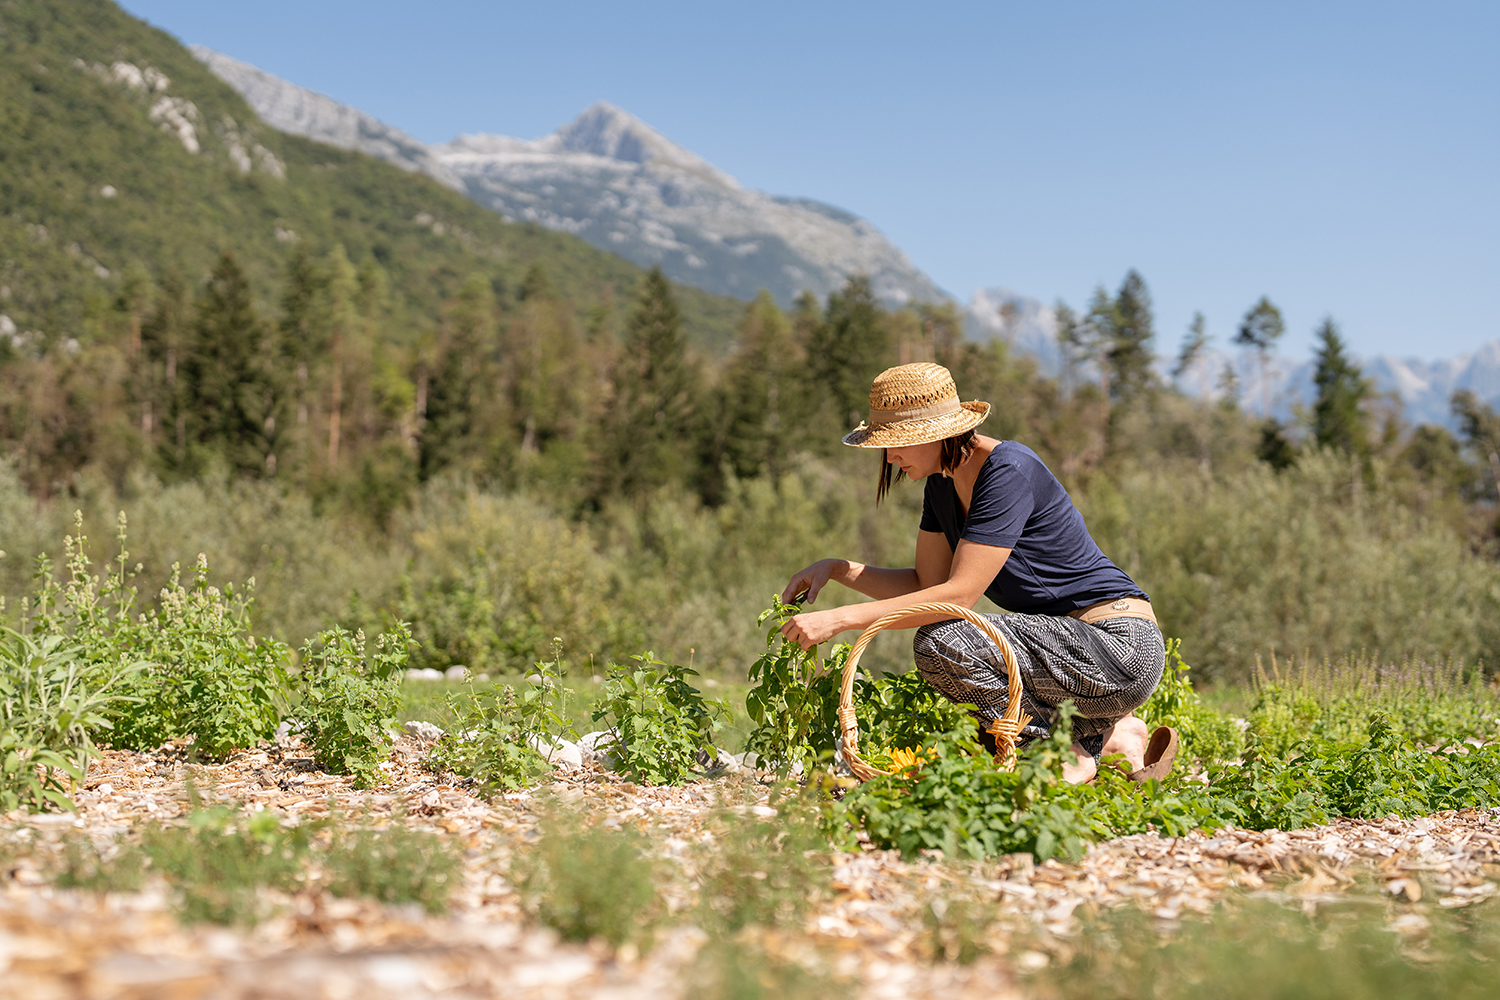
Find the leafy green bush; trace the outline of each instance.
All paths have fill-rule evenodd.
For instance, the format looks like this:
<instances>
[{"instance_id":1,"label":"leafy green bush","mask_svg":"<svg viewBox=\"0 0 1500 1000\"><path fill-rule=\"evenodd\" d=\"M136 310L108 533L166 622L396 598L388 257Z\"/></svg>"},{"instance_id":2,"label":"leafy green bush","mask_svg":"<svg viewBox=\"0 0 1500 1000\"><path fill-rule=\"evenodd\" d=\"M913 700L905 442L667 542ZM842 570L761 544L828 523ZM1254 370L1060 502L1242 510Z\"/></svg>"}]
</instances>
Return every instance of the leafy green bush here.
<instances>
[{"instance_id":1,"label":"leafy green bush","mask_svg":"<svg viewBox=\"0 0 1500 1000\"><path fill-rule=\"evenodd\" d=\"M706 698L686 680L697 672L680 665L669 665L657 660L653 651L631 657L635 665L609 664L601 694L591 714L596 722L607 721L616 737L609 748L616 761L616 768L634 780L655 784L669 784L680 780L701 765L700 753L716 756L713 735L730 715L727 703Z\"/></svg>"},{"instance_id":2,"label":"leafy green bush","mask_svg":"<svg viewBox=\"0 0 1500 1000\"><path fill-rule=\"evenodd\" d=\"M978 857L1026 850L1041 858L1080 855L1085 842L1154 829L1168 836L1230 824L1251 829L1294 829L1340 816L1371 818L1393 814L1407 816L1500 803L1500 745L1457 747L1436 754L1415 747L1378 712L1369 719L1365 743L1343 743L1312 736L1295 745L1289 756L1272 755L1253 738L1247 741L1241 762L1209 762L1206 785L1176 772L1164 782L1131 784L1113 768L1103 768L1092 785L1070 785L1060 780L1060 763L1070 751L1071 706L1066 704L1050 736L1023 749L1014 772L1000 772L966 732L942 734L928 742L925 761L915 770L876 779L853 789L825 812L825 828L836 837L846 837L850 827L865 831L876 845L911 854L936 847L950 856Z\"/></svg>"},{"instance_id":3,"label":"leafy green bush","mask_svg":"<svg viewBox=\"0 0 1500 1000\"><path fill-rule=\"evenodd\" d=\"M757 623L772 622L766 633L766 650L749 671L752 687L746 694L746 711L756 726L747 739L746 749L758 753L763 765L785 772L792 764L801 763L806 769L832 758L839 732L837 713L842 673L850 651L848 644L834 645L826 658L820 658L817 647L806 651L784 639L779 630L786 620L800 611L797 605L784 605L774 594L772 607L761 614ZM954 704L932 689L914 669L902 673L872 678L862 669L854 682L854 700L860 735L860 753L878 767L887 767L889 749L920 747L934 734L974 725L967 706Z\"/></svg>"},{"instance_id":4,"label":"leafy green bush","mask_svg":"<svg viewBox=\"0 0 1500 1000\"><path fill-rule=\"evenodd\" d=\"M529 913L570 941L602 940L614 946L646 940L662 906L654 884L653 866L646 854L648 842L630 826L614 830L602 825L585 826L581 817L554 813L544 821L542 835L533 849L517 854L512 863L512 878Z\"/></svg>"},{"instance_id":5,"label":"leafy green bush","mask_svg":"<svg viewBox=\"0 0 1500 1000\"><path fill-rule=\"evenodd\" d=\"M1430 663L1415 659L1392 665L1372 656L1363 655L1314 662L1306 658L1279 667L1273 656L1271 675L1259 668L1255 680L1256 700L1249 714L1250 731L1272 752L1284 752L1308 733L1334 740L1359 742L1365 738L1369 713L1376 710L1388 714L1397 729L1422 745L1433 746L1452 740L1491 741L1500 737L1500 686L1486 679L1483 671L1454 661Z\"/></svg>"},{"instance_id":6,"label":"leafy green bush","mask_svg":"<svg viewBox=\"0 0 1500 1000\"><path fill-rule=\"evenodd\" d=\"M374 654L367 654L365 635L361 631L353 635L340 628L329 629L303 647L300 680L304 698L298 708L298 718L318 765L329 772L353 774L359 787L369 787L381 781L380 767L391 747L403 667L407 664L410 635L403 623L398 622L378 638Z\"/></svg>"},{"instance_id":7,"label":"leafy green bush","mask_svg":"<svg viewBox=\"0 0 1500 1000\"><path fill-rule=\"evenodd\" d=\"M336 828L330 847L319 859L330 893L345 897L363 897L393 904L415 903L430 913L441 913L446 907L448 895L461 879L462 858L447 842L435 834L413 829L400 822L392 822L382 831L363 826L352 829Z\"/></svg>"},{"instance_id":8,"label":"leafy green bush","mask_svg":"<svg viewBox=\"0 0 1500 1000\"><path fill-rule=\"evenodd\" d=\"M847 644L834 645L826 659L820 658L818 646L805 651L796 644L787 642L779 630L786 621L801 610L798 605L785 605L774 594L772 607L759 614L757 625L771 624L766 633L766 650L749 669L751 688L746 695L746 712L756 727L747 739L746 750L756 753L764 767L773 767L784 775L793 764L801 763L806 767L832 757L839 730L837 716L840 677L849 652Z\"/></svg>"},{"instance_id":9,"label":"leafy green bush","mask_svg":"<svg viewBox=\"0 0 1500 1000\"><path fill-rule=\"evenodd\" d=\"M138 667L132 664L97 667L88 661L84 647L62 635L26 636L9 629L0 629L0 812L23 808L36 813L57 808L73 810L69 794L72 784L82 781L94 749L92 734L109 728L107 714L125 698L121 690Z\"/></svg>"},{"instance_id":10,"label":"leafy green bush","mask_svg":"<svg viewBox=\"0 0 1500 1000\"><path fill-rule=\"evenodd\" d=\"M256 638L248 629L253 579L240 597L231 586L222 591L208 583L207 559L200 554L191 588L181 586L179 567L174 564L168 586L160 594L159 607L136 611L137 590L131 583L125 513L119 513L113 571L103 575L93 573L81 512L75 515L75 532L64 539L66 579L58 581L47 558L39 558L37 593L24 622L34 635L65 636L78 647L87 671L102 678L123 672L122 696L108 703L109 743L125 749L153 748L171 739L192 737L196 752L217 757L270 736L280 720L288 698L285 646L273 640Z\"/></svg>"},{"instance_id":11,"label":"leafy green bush","mask_svg":"<svg viewBox=\"0 0 1500 1000\"><path fill-rule=\"evenodd\" d=\"M448 698L448 713L455 721L452 729L435 744L429 758L429 767L474 779L485 794L524 789L551 769L547 760L538 749L542 740L553 743L564 735L576 738L577 733L561 712L572 692L561 686L561 645L554 645L554 660L535 663L535 671L519 690L512 685L501 685L481 694L472 687Z\"/></svg>"}]
</instances>

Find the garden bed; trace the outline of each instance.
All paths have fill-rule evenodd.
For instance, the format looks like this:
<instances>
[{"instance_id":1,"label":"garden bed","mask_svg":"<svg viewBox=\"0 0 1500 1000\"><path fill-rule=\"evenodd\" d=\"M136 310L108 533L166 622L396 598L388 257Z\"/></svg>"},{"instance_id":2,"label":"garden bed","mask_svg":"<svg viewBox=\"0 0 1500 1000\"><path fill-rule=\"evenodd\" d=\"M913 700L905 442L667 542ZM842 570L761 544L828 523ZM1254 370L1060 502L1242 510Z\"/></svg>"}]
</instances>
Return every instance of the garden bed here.
<instances>
[{"instance_id":1,"label":"garden bed","mask_svg":"<svg viewBox=\"0 0 1500 1000\"><path fill-rule=\"evenodd\" d=\"M3 816L4 893L0 897L0 960L13 995L110 997L592 997L754 995L730 987L760 983L787 997L818 995L839 979L844 996L981 996L1028 995L1044 969L1068 961L1090 920L1115 908L1140 911L1165 930L1228 901L1263 898L1308 910L1355 903L1403 939L1419 939L1438 913L1489 900L1500 872L1500 812L1474 809L1411 820L1345 820L1289 832L1228 830L1169 839L1149 833L1093 844L1074 865L1011 854L985 862L953 861L931 852L907 861L889 850L812 854L791 918L747 924L731 934L705 932L697 903L716 849L731 849L720 820L793 826L800 804L748 773L691 781L675 787L643 787L592 768L557 775L533 790L483 799L462 783L426 769L427 745L404 735L384 768L388 780L373 791L356 790L350 777L321 773L296 739L233 755L221 764L190 763L184 749L104 753L90 765L74 814ZM86 835L107 857L148 830L187 824L213 806L274 814L282 827L315 824L375 830L398 825L435 835L462 857L461 875L447 896L445 913L331 893L317 882L258 890L258 922L194 923L183 917L176 888L149 873L137 891L98 893L54 885L67 845ZM546 925L518 889L517 864L564 815L567 822L642 833L658 894L647 937L571 944Z\"/></svg>"}]
</instances>

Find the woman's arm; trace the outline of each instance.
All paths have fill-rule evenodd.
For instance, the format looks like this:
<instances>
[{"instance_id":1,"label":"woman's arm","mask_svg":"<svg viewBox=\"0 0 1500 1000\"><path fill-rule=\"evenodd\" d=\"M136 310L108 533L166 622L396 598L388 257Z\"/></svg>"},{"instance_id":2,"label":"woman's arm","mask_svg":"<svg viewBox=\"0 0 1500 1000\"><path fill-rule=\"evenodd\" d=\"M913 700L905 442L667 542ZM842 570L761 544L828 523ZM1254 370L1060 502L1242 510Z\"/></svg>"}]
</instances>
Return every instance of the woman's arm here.
<instances>
[{"instance_id":1,"label":"woman's arm","mask_svg":"<svg viewBox=\"0 0 1500 1000\"><path fill-rule=\"evenodd\" d=\"M782 634L806 649L850 629L862 630L884 615L916 603L947 602L971 608L998 574L1013 550L1009 547L995 547L961 539L946 568L929 543L924 546L923 536L933 535L947 548L946 539L938 533L920 532L918 546L918 568L911 570L878 570L872 581L894 580L882 574L909 574L907 580L916 584L913 588L886 595L859 587L855 588L879 599L872 602L798 614L783 625ZM940 613L913 618L900 627L910 628L946 619Z\"/></svg>"},{"instance_id":2,"label":"woman's arm","mask_svg":"<svg viewBox=\"0 0 1500 1000\"><path fill-rule=\"evenodd\" d=\"M781 596L782 603L790 603L800 595L805 595L805 603L812 604L825 585L831 580L876 599L899 597L922 589L947 578L952 562L952 553L943 534L938 532L918 531L915 568L890 568L876 567L845 559L824 559L805 568L793 576Z\"/></svg>"}]
</instances>

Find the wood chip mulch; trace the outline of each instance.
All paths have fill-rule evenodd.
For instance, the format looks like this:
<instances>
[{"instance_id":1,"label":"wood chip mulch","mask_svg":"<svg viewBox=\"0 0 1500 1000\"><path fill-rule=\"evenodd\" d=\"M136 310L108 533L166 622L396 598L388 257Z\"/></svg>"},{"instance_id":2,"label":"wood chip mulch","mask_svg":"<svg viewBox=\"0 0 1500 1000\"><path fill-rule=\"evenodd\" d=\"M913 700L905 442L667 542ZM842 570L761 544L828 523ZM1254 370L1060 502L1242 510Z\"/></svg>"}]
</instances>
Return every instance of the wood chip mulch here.
<instances>
[{"instance_id":1,"label":"wood chip mulch","mask_svg":"<svg viewBox=\"0 0 1500 1000\"><path fill-rule=\"evenodd\" d=\"M632 824L649 833L663 858L677 860L682 877L662 888L669 906L681 908L690 894L690 846L712 838L703 821L724 807L769 816L768 791L753 775L730 775L671 788L639 787L596 769L560 774L543 789L484 801L460 783L425 769L426 746L410 735L399 740L388 766L389 782L373 792L354 790L348 778L320 773L295 740L208 765L191 763L180 748L147 753L108 751L92 765L77 797L79 815L0 815L0 980L7 996L98 1000L316 998L666 998L691 996L690 974L706 936L689 925L660 932L646 954L565 943L526 918L506 876L510 856L532 838L548 799L576 803L611 825ZM800 933L766 932L754 943L763 950L842 981L839 994L866 998L1023 996L1027 975L1064 955L1092 914L1119 907L1139 907L1169 927L1186 915L1209 912L1227 894L1268 896L1307 908L1358 899L1377 905L1392 930L1420 934L1431 908L1465 907L1490 899L1500 876L1500 810L1469 810L1413 820L1344 821L1293 832L1228 830L1179 838L1137 835L1092 846L1079 864L1041 863L1021 854L981 864L926 857L907 862L886 850L832 855L829 882ZM465 878L444 916L310 892L270 898L276 915L250 929L180 924L166 884L155 880L139 893L102 895L53 888L44 874L64 835L83 833L105 849L146 823L175 821L191 810L194 797L276 812L289 822L337 813L377 825L393 817L450 836L465 849ZM982 957L967 966L949 960L953 942L941 917L958 905L981 916Z\"/></svg>"}]
</instances>

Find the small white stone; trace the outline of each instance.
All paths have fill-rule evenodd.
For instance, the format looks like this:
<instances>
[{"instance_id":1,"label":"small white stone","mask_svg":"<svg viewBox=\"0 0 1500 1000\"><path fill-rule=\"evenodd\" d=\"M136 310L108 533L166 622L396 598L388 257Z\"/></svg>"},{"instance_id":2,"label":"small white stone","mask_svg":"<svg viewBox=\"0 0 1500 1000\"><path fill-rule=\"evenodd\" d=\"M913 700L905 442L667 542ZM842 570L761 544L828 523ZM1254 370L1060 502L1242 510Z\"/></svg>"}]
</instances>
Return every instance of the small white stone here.
<instances>
[{"instance_id":1,"label":"small white stone","mask_svg":"<svg viewBox=\"0 0 1500 1000\"><path fill-rule=\"evenodd\" d=\"M455 664L447 668L443 675L449 680L464 680L468 677L469 671L467 666L459 664Z\"/></svg>"},{"instance_id":2,"label":"small white stone","mask_svg":"<svg viewBox=\"0 0 1500 1000\"><path fill-rule=\"evenodd\" d=\"M444 736L444 730L434 724L423 721L409 721L403 724L403 728L420 742L424 744L434 744Z\"/></svg>"},{"instance_id":3,"label":"small white stone","mask_svg":"<svg viewBox=\"0 0 1500 1000\"><path fill-rule=\"evenodd\" d=\"M109 199L116 197L117 193L117 189L113 185L106 184L99 189L100 196Z\"/></svg>"}]
</instances>

